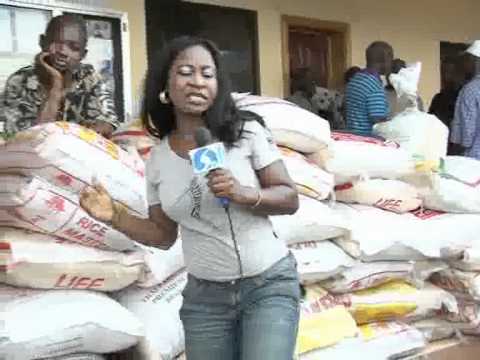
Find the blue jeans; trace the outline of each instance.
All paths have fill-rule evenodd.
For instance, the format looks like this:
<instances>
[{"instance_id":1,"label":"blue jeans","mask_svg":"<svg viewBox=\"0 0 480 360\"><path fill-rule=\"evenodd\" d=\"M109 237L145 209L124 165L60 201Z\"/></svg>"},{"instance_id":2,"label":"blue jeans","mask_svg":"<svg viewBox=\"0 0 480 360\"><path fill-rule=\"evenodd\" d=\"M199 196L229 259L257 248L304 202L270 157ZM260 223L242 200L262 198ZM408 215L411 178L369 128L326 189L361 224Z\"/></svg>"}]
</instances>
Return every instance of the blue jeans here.
<instances>
[{"instance_id":1,"label":"blue jeans","mask_svg":"<svg viewBox=\"0 0 480 360\"><path fill-rule=\"evenodd\" d=\"M290 253L260 275L231 282L215 282L198 279L190 275L183 294L185 300L179 313L185 328L186 351L187 360L292 360L294 352L298 327L300 291L295 259Z\"/></svg>"}]
</instances>

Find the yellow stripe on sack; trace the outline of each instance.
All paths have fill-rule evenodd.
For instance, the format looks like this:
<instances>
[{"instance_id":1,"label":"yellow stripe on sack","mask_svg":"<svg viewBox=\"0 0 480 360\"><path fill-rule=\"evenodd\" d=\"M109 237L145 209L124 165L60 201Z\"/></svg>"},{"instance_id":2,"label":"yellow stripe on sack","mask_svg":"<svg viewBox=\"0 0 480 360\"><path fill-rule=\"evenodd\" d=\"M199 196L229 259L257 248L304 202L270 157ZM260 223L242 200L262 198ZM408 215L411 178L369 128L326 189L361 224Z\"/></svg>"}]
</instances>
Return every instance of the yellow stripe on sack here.
<instances>
[{"instance_id":1,"label":"yellow stripe on sack","mask_svg":"<svg viewBox=\"0 0 480 360\"><path fill-rule=\"evenodd\" d=\"M357 335L358 331L356 324L353 318L343 306L337 306L319 313L307 314L301 317L299 324L299 330L297 340L296 351L297 355L303 354L310 351L333 345L345 338L349 337L353 337Z\"/></svg>"},{"instance_id":2,"label":"yellow stripe on sack","mask_svg":"<svg viewBox=\"0 0 480 360\"><path fill-rule=\"evenodd\" d=\"M375 287L363 290L357 291L353 294L360 296L369 295L379 294L377 293L394 292L400 294L410 294L414 293L418 290L409 284L401 280L392 281Z\"/></svg>"},{"instance_id":3,"label":"yellow stripe on sack","mask_svg":"<svg viewBox=\"0 0 480 360\"><path fill-rule=\"evenodd\" d=\"M112 142L108 140L109 141L106 141L105 149L108 154L117 161L119 158L119 149L117 145Z\"/></svg>"},{"instance_id":4,"label":"yellow stripe on sack","mask_svg":"<svg viewBox=\"0 0 480 360\"><path fill-rule=\"evenodd\" d=\"M441 163L439 158L439 160L424 160L416 162L415 166L415 170L418 172L425 172L438 171L440 167Z\"/></svg>"},{"instance_id":5,"label":"yellow stripe on sack","mask_svg":"<svg viewBox=\"0 0 480 360\"><path fill-rule=\"evenodd\" d=\"M55 125L59 127L65 131L68 131L69 129L69 123L64 121L58 121L60 122L55 122Z\"/></svg>"},{"instance_id":6,"label":"yellow stripe on sack","mask_svg":"<svg viewBox=\"0 0 480 360\"><path fill-rule=\"evenodd\" d=\"M360 335L364 341L368 341L393 334L396 334L402 331L409 329L408 325L398 322L393 321L391 322L377 322L363 325L359 327Z\"/></svg>"},{"instance_id":7,"label":"yellow stripe on sack","mask_svg":"<svg viewBox=\"0 0 480 360\"><path fill-rule=\"evenodd\" d=\"M320 194L312 188L308 187L307 185L297 183L295 184L299 193L306 196L314 199L318 199L320 196Z\"/></svg>"},{"instance_id":8,"label":"yellow stripe on sack","mask_svg":"<svg viewBox=\"0 0 480 360\"><path fill-rule=\"evenodd\" d=\"M81 127L78 134L79 138L87 142L88 143L92 143L96 140L98 136L96 132L92 130L88 129L84 127Z\"/></svg>"},{"instance_id":9,"label":"yellow stripe on sack","mask_svg":"<svg viewBox=\"0 0 480 360\"><path fill-rule=\"evenodd\" d=\"M376 287L358 291L353 293L353 303L349 310L358 324L363 324L375 321L380 321L401 318L413 312L417 309L417 305L413 302L409 301L399 301L394 295L402 296L416 293L417 289L409 284L401 280L397 280ZM374 302L372 297L378 295L378 299ZM384 294L387 298L382 300Z\"/></svg>"},{"instance_id":10,"label":"yellow stripe on sack","mask_svg":"<svg viewBox=\"0 0 480 360\"><path fill-rule=\"evenodd\" d=\"M389 303L367 304L359 304L355 305L352 314L357 324L363 324L374 321L379 321L402 318L409 314L413 312L417 309L417 304L410 302L387 302Z\"/></svg>"}]
</instances>

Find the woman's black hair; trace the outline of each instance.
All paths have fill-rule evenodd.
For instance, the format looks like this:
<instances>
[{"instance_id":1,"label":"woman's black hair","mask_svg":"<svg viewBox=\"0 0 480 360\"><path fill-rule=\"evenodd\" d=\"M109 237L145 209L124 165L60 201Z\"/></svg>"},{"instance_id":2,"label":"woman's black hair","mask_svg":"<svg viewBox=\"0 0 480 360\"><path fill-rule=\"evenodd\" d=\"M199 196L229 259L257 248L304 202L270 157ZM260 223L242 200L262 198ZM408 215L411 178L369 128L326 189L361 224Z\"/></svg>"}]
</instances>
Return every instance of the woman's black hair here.
<instances>
[{"instance_id":1,"label":"woman's black hair","mask_svg":"<svg viewBox=\"0 0 480 360\"><path fill-rule=\"evenodd\" d=\"M242 136L244 122L250 120L257 120L264 126L263 119L253 113L241 111L237 109L231 95L230 81L222 60L221 53L213 42L200 38L188 36L183 36L174 39L164 48L157 60L151 61L147 72L142 113L142 123L150 135L162 139L176 129L176 125L174 107L171 103L165 104L159 101L159 94L167 89L168 80L170 68L175 60L182 51L195 46L201 46L210 52L216 66L217 94L211 107L203 114L206 127L211 131L212 135L230 147Z\"/></svg>"}]
</instances>

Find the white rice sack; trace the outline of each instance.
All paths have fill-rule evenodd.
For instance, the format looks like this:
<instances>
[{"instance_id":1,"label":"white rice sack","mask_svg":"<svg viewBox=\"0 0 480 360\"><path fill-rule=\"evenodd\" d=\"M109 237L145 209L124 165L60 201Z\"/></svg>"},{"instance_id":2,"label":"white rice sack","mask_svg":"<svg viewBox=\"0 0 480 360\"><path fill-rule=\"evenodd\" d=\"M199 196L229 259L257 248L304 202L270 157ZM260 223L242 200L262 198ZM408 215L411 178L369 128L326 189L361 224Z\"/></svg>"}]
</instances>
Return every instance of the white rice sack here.
<instances>
[{"instance_id":1,"label":"white rice sack","mask_svg":"<svg viewBox=\"0 0 480 360\"><path fill-rule=\"evenodd\" d=\"M272 221L274 230L278 237L288 244L301 243L313 241L318 241L330 239L345 235L349 230L348 224L342 214L337 214L329 204L318 201L305 196L299 195L299 209L295 214L291 215L270 216L270 220Z\"/></svg>"},{"instance_id":2,"label":"white rice sack","mask_svg":"<svg viewBox=\"0 0 480 360\"><path fill-rule=\"evenodd\" d=\"M480 213L480 161L470 158L459 156L447 156L441 170L433 175L432 185L423 189L422 193L424 200L425 206L430 209L438 210L453 213Z\"/></svg>"},{"instance_id":3,"label":"white rice sack","mask_svg":"<svg viewBox=\"0 0 480 360\"><path fill-rule=\"evenodd\" d=\"M391 142L385 141L371 137L361 136L345 133L333 133L332 137L334 141L329 148L326 155L317 154L316 160L324 162L317 164L334 175L336 184L342 184L354 181L359 177L370 178L396 179L411 174L415 174L415 162L406 150L399 148L398 144ZM315 162L315 157L310 159Z\"/></svg>"},{"instance_id":4,"label":"white rice sack","mask_svg":"<svg viewBox=\"0 0 480 360\"><path fill-rule=\"evenodd\" d=\"M330 241L314 241L316 242L297 243L289 246L290 250L293 254L297 262L297 269L299 274L300 280L303 284L309 284L330 278L355 265L356 261L342 250L339 246Z\"/></svg>"},{"instance_id":5,"label":"white rice sack","mask_svg":"<svg viewBox=\"0 0 480 360\"><path fill-rule=\"evenodd\" d=\"M116 144L125 149L127 149L130 147L134 147L142 158L144 160L148 160L152 147L156 145L156 140L148 134L144 127L143 127L141 119L136 120L123 126L114 132L111 140Z\"/></svg>"},{"instance_id":6,"label":"white rice sack","mask_svg":"<svg viewBox=\"0 0 480 360\"><path fill-rule=\"evenodd\" d=\"M72 200L72 195L38 177L31 177L0 175L0 183L2 187L0 194L0 226L17 227L56 236L82 245L104 249L122 251L135 249L135 242L122 233L105 224L90 217L78 204L78 198Z\"/></svg>"},{"instance_id":7,"label":"white rice sack","mask_svg":"<svg viewBox=\"0 0 480 360\"><path fill-rule=\"evenodd\" d=\"M299 357L299 360L330 360L351 359L358 358L360 353L363 359L381 360L398 358L416 353L425 347L426 343L422 333L413 327L399 322L381 322L377 323L366 324L359 327L360 333L359 337L351 339L346 339L341 342L330 347L310 352Z\"/></svg>"},{"instance_id":8,"label":"white rice sack","mask_svg":"<svg viewBox=\"0 0 480 360\"><path fill-rule=\"evenodd\" d=\"M183 325L180 319L179 312L183 302L183 298L181 294L187 282L187 275L186 270L182 270L173 275L162 283L151 288L141 288L136 286L132 286L116 294L115 296L121 304L138 316L145 326L145 338L141 340L136 349L137 355L135 359L151 360L172 359L179 355L185 350Z\"/></svg>"},{"instance_id":9,"label":"white rice sack","mask_svg":"<svg viewBox=\"0 0 480 360\"><path fill-rule=\"evenodd\" d=\"M437 272L431 276L430 281L437 286L449 291L465 295L472 298L473 300L480 301L480 272L467 272L456 269L452 269L450 268Z\"/></svg>"},{"instance_id":10,"label":"white rice sack","mask_svg":"<svg viewBox=\"0 0 480 360\"><path fill-rule=\"evenodd\" d=\"M399 98L400 97L406 97L415 100L418 95L418 86L420 78L422 67L421 61L416 63L410 64L404 68L400 69L399 73L393 73L389 75L389 79Z\"/></svg>"},{"instance_id":11,"label":"white rice sack","mask_svg":"<svg viewBox=\"0 0 480 360\"><path fill-rule=\"evenodd\" d=\"M358 324L362 324L379 321L394 320L416 320L426 318L433 316L440 310L444 310L450 313L454 313L458 312L456 300L454 296L442 289L437 287L430 283L426 283L424 288L418 289L403 281L394 281L376 287L363 290L348 294L338 295L336 298L338 302L344 304L350 312Z\"/></svg>"},{"instance_id":12,"label":"white rice sack","mask_svg":"<svg viewBox=\"0 0 480 360\"><path fill-rule=\"evenodd\" d=\"M447 321L457 330L467 335L480 336L480 303L469 300L463 299L457 299L458 307L458 312L454 313L450 313L446 311L442 311L438 316L442 319Z\"/></svg>"},{"instance_id":13,"label":"white rice sack","mask_svg":"<svg viewBox=\"0 0 480 360\"><path fill-rule=\"evenodd\" d=\"M327 147L331 143L330 134L330 124L324 119L287 101L281 99L244 94L233 94L232 96L236 104L238 109L250 111L257 114L262 117L269 129L271 130L275 140L278 145L285 146L303 153L312 153Z\"/></svg>"},{"instance_id":14,"label":"white rice sack","mask_svg":"<svg viewBox=\"0 0 480 360\"><path fill-rule=\"evenodd\" d=\"M451 337L455 335L457 331L453 324L445 320L437 318L431 318L413 322L411 325L420 331L428 342L440 341Z\"/></svg>"},{"instance_id":15,"label":"white rice sack","mask_svg":"<svg viewBox=\"0 0 480 360\"><path fill-rule=\"evenodd\" d=\"M115 252L86 247L47 235L9 228L0 228L0 248L5 256L0 256L0 282L16 286L43 289L80 289L102 291L115 291L126 287L139 279L144 267L144 255L140 251L128 253Z\"/></svg>"},{"instance_id":16,"label":"white rice sack","mask_svg":"<svg viewBox=\"0 0 480 360\"><path fill-rule=\"evenodd\" d=\"M395 142L399 143L401 147L407 150L423 167L434 169L438 167L442 158L446 157L449 132L448 127L444 124L435 116L418 110L416 106L412 107L395 116L391 121L379 123L374 126L374 134ZM416 104L421 67L421 63L418 62L399 71L398 74L391 74L390 79L399 97L404 97L410 99L412 104Z\"/></svg>"},{"instance_id":17,"label":"white rice sack","mask_svg":"<svg viewBox=\"0 0 480 360\"><path fill-rule=\"evenodd\" d=\"M403 261L378 261L380 262L364 263L360 262L329 279L321 283L321 286L332 293L347 293L374 287L395 280L401 280L411 284L421 286L426 279L433 273L441 270L447 267L445 263L438 261L421 261L416 263Z\"/></svg>"},{"instance_id":18,"label":"white rice sack","mask_svg":"<svg viewBox=\"0 0 480 360\"><path fill-rule=\"evenodd\" d=\"M397 115L393 119L389 121L374 125L374 133L386 139L399 143L402 149L407 150L416 160L420 164L422 164L432 169L438 168L442 159L447 155L447 148L449 131L446 125L441 122L436 116L415 109L408 109Z\"/></svg>"},{"instance_id":19,"label":"white rice sack","mask_svg":"<svg viewBox=\"0 0 480 360\"><path fill-rule=\"evenodd\" d=\"M470 248L463 251L459 259L450 262L450 265L454 268L465 271L480 272L480 247L477 246Z\"/></svg>"},{"instance_id":20,"label":"white rice sack","mask_svg":"<svg viewBox=\"0 0 480 360\"><path fill-rule=\"evenodd\" d=\"M181 238L179 237L171 248L167 250L162 250L157 248L140 245L144 252L146 267L142 277L136 285L140 287L152 287L161 283L181 269L185 267Z\"/></svg>"},{"instance_id":21,"label":"white rice sack","mask_svg":"<svg viewBox=\"0 0 480 360\"><path fill-rule=\"evenodd\" d=\"M328 173L310 161L304 156L296 152L286 148L280 148L282 155L282 159L292 179L296 185L299 193L317 200L325 200L332 195L334 186L334 176Z\"/></svg>"},{"instance_id":22,"label":"white rice sack","mask_svg":"<svg viewBox=\"0 0 480 360\"><path fill-rule=\"evenodd\" d=\"M373 206L386 210L398 213L403 213L418 209L423 204L419 193L415 187L404 182L397 180L369 179L341 185L335 187L335 197L337 201L348 203L355 203Z\"/></svg>"},{"instance_id":23,"label":"white rice sack","mask_svg":"<svg viewBox=\"0 0 480 360\"><path fill-rule=\"evenodd\" d=\"M59 356L60 357L47 358L44 360L105 360L105 357L102 356L97 354L71 354L73 355Z\"/></svg>"},{"instance_id":24,"label":"white rice sack","mask_svg":"<svg viewBox=\"0 0 480 360\"><path fill-rule=\"evenodd\" d=\"M420 210L403 214L397 214L372 207L361 205L349 205L337 203L334 208L337 215L343 216L351 227L350 237L337 238L336 242L348 253L352 256L364 260L403 260L407 261L430 258L459 257L465 249L475 246L478 242L478 235L480 231L480 216L472 214L450 214L427 210Z\"/></svg>"},{"instance_id":25,"label":"white rice sack","mask_svg":"<svg viewBox=\"0 0 480 360\"><path fill-rule=\"evenodd\" d=\"M3 312L0 324L0 356L6 360L27 360L78 353L88 353L105 354L121 351L135 345L143 335L143 327L139 320L131 313L119 304L102 293L79 290L33 290L4 286L0 286L0 306Z\"/></svg>"},{"instance_id":26,"label":"white rice sack","mask_svg":"<svg viewBox=\"0 0 480 360\"><path fill-rule=\"evenodd\" d=\"M59 122L35 126L19 133L11 140L4 144L0 150L0 171L6 173L19 173L26 176L40 176L55 185L77 195L96 179L104 185L111 196L134 213L143 216L147 217L147 210L144 162L137 154L130 154L93 131L73 123Z\"/></svg>"}]
</instances>

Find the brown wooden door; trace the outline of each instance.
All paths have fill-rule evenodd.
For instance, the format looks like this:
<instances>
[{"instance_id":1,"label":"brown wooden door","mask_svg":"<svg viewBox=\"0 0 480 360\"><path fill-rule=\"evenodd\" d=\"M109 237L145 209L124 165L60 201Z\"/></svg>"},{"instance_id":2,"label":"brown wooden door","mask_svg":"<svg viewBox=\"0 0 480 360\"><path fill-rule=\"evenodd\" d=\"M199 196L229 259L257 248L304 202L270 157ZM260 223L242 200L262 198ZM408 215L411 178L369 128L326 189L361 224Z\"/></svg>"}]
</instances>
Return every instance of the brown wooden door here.
<instances>
[{"instance_id":1,"label":"brown wooden door","mask_svg":"<svg viewBox=\"0 0 480 360\"><path fill-rule=\"evenodd\" d=\"M329 66L328 62L329 58L329 35L323 32L315 32L296 28L292 28L289 33L289 48L290 74L295 74L301 68L306 68L310 69L314 80L318 86L328 87L329 73Z\"/></svg>"}]
</instances>

